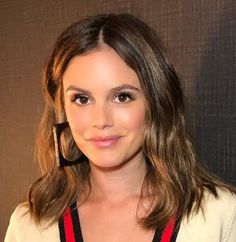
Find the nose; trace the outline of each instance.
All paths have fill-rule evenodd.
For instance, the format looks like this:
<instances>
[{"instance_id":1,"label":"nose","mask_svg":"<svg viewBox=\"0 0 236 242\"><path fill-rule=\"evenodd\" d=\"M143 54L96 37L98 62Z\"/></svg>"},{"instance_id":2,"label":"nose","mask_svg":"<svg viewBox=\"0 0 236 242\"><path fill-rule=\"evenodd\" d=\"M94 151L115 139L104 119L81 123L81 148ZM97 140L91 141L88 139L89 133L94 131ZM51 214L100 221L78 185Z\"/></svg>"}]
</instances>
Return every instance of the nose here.
<instances>
[{"instance_id":1,"label":"nose","mask_svg":"<svg viewBox=\"0 0 236 242\"><path fill-rule=\"evenodd\" d=\"M98 104L94 106L93 113L92 122L92 126L97 128L101 130L106 129L104 128L112 127L114 123L113 122L113 118L112 111L108 104L105 104L99 105Z\"/></svg>"}]
</instances>

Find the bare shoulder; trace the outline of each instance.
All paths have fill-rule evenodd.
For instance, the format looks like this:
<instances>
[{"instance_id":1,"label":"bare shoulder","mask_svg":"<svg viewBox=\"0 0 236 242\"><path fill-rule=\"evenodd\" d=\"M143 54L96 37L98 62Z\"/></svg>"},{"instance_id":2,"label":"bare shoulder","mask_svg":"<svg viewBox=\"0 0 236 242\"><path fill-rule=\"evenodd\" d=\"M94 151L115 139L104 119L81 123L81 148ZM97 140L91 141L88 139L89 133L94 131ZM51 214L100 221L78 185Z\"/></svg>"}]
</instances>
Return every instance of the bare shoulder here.
<instances>
[{"instance_id":1,"label":"bare shoulder","mask_svg":"<svg viewBox=\"0 0 236 242\"><path fill-rule=\"evenodd\" d=\"M178 235L177 242L193 242L197 241L206 242L210 241L223 242L231 242L236 241L236 195L227 190L218 189L218 197L216 197L207 191L205 192L203 205L204 213L200 211L197 213L193 213L189 218L185 218L181 223L180 230Z\"/></svg>"}]
</instances>

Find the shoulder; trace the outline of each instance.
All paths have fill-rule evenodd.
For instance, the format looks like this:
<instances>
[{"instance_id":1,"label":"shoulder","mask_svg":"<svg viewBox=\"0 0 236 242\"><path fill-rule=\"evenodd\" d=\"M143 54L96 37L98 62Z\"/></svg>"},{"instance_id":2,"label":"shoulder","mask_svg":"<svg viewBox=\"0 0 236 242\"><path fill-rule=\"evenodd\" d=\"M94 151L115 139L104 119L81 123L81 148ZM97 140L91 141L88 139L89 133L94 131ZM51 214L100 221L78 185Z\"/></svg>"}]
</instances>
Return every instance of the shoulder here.
<instances>
[{"instance_id":1,"label":"shoulder","mask_svg":"<svg viewBox=\"0 0 236 242\"><path fill-rule=\"evenodd\" d=\"M193 213L189 218L185 218L182 222L180 228L178 237L177 242L181 241L182 242L189 241L193 242L197 241L206 242L210 241L219 242L232 242L236 241L236 195L228 191L224 190L218 189L218 198L217 198L207 191L205 192L203 206L204 212L200 211L197 213Z\"/></svg>"},{"instance_id":2,"label":"shoulder","mask_svg":"<svg viewBox=\"0 0 236 242\"><path fill-rule=\"evenodd\" d=\"M236 206L236 195L227 190L217 189L218 196L217 198L212 194L206 191L204 196L204 200L203 204L204 212L206 215L207 216L213 215L218 217L224 220L226 218L228 218L228 216L235 214Z\"/></svg>"},{"instance_id":3,"label":"shoulder","mask_svg":"<svg viewBox=\"0 0 236 242\"><path fill-rule=\"evenodd\" d=\"M47 224L38 225L36 224L30 215L30 214L26 205L25 204L21 204L16 207L16 208L11 216L10 220L5 239L5 242L18 242L22 241L26 242L39 241L49 242L50 241L59 241L59 233L57 224L54 224L50 226L45 225Z\"/></svg>"}]
</instances>

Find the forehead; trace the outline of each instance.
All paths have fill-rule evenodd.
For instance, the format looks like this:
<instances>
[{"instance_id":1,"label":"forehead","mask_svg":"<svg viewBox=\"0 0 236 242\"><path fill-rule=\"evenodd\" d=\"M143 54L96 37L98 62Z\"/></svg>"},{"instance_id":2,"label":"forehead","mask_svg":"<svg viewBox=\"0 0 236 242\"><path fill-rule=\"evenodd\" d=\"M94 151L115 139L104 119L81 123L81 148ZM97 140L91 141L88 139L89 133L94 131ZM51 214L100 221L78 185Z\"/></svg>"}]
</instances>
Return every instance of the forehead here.
<instances>
[{"instance_id":1,"label":"forehead","mask_svg":"<svg viewBox=\"0 0 236 242\"><path fill-rule=\"evenodd\" d=\"M129 67L123 60L113 49L108 46L107 46L97 49L84 55L74 57L70 62L63 76L63 85L65 86L78 84L84 86L92 84L95 86L99 84L103 86L111 86L115 85L128 84L140 87L138 77L134 70Z\"/></svg>"}]
</instances>

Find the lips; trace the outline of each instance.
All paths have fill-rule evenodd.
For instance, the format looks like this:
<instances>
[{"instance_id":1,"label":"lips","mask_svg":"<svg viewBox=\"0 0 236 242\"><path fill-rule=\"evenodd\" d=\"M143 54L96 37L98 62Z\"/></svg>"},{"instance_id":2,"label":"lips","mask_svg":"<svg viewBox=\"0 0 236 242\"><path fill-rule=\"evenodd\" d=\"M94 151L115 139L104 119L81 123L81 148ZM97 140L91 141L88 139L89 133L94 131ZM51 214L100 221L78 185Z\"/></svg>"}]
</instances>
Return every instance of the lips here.
<instances>
[{"instance_id":1,"label":"lips","mask_svg":"<svg viewBox=\"0 0 236 242\"><path fill-rule=\"evenodd\" d=\"M110 147L114 145L118 142L121 137L122 136L109 136L103 137L97 136L99 137L93 137L89 139L89 142L93 145L98 148L106 148Z\"/></svg>"}]
</instances>

